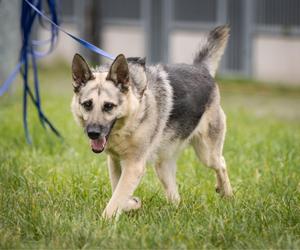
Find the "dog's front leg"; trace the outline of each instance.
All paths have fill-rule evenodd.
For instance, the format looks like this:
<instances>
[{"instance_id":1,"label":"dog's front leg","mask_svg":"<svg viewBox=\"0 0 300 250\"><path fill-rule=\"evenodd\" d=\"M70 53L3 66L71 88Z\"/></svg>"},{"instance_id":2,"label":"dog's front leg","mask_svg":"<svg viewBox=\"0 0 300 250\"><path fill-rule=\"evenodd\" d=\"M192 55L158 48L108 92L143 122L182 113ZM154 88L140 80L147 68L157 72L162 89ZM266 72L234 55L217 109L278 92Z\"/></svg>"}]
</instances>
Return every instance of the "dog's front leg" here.
<instances>
[{"instance_id":1,"label":"dog's front leg","mask_svg":"<svg viewBox=\"0 0 300 250\"><path fill-rule=\"evenodd\" d=\"M122 165L122 171L121 176L114 192L111 198L102 215L104 217L109 219L115 216L118 217L121 212L127 205L129 200L133 194L139 183L145 171L145 161L137 161L131 160L129 161L124 161Z\"/></svg>"},{"instance_id":2,"label":"dog's front leg","mask_svg":"<svg viewBox=\"0 0 300 250\"><path fill-rule=\"evenodd\" d=\"M108 165L110 181L111 181L112 192L113 194L115 190L119 181L121 174L121 169L120 160L110 155L108 155Z\"/></svg>"}]
</instances>

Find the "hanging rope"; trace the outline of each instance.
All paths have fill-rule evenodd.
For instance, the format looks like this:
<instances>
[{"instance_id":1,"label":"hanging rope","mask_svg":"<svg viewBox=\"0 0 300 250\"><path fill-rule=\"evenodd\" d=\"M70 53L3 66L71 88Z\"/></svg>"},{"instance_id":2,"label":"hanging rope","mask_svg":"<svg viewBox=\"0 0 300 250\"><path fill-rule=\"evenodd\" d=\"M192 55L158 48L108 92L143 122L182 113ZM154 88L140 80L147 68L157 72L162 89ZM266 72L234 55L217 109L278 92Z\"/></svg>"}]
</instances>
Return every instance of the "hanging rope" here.
<instances>
[{"instance_id":1,"label":"hanging rope","mask_svg":"<svg viewBox=\"0 0 300 250\"><path fill-rule=\"evenodd\" d=\"M46 56L52 52L57 42L59 31L61 31L88 49L100 55L113 60L115 56L113 56L90 43L82 39L75 36L61 28L58 21L56 0L49 0L45 1L39 0L23 0L22 5L20 25L21 26L22 44L19 62L0 88L0 97L7 91L19 72L20 72L23 79L24 86L23 95L23 122L26 140L29 144L32 142L28 127L28 121L27 117L28 111L28 98L31 100L37 110L40 121L44 128L49 127L54 134L61 138L61 135L45 115L41 106L41 100L39 92L39 84L37 62L36 60ZM39 23L42 28L46 28L43 24L43 20L47 20L51 26L51 35L50 39L44 40L31 40L31 34L34 22L38 16L39 18ZM33 72L33 91L30 85L28 77L30 67L30 61ZM43 9L42 2L46 2L50 14L50 18L44 14L42 10ZM41 52L37 49L46 45L48 46L48 50L45 52Z\"/></svg>"},{"instance_id":2,"label":"hanging rope","mask_svg":"<svg viewBox=\"0 0 300 250\"><path fill-rule=\"evenodd\" d=\"M28 97L30 98L37 110L40 121L43 126L47 125L57 136L62 137L58 131L52 124L44 114L42 110L41 104L41 100L39 92L39 83L36 60L38 57L42 57L52 52L54 48L57 41L58 34L58 30L55 25L51 24L51 38L47 41L32 41L31 36L32 28L37 15L37 13L27 2L26 0L22 2L21 19L21 24L22 46L20 54L20 62L22 62L21 71L21 75L23 79L24 84L23 97L23 123L27 142L30 143L32 142L29 131L28 126L28 121L27 117L28 111ZM58 23L56 12L56 3L52 0L45 1L48 5L49 10L53 22ZM34 91L34 95L30 86L28 77L29 73L29 67L30 59L33 71ZM34 46L37 48L39 44L47 44L50 43L49 49L44 54L34 50ZM35 2L38 9L42 8L42 0L36 1L31 2Z\"/></svg>"}]
</instances>

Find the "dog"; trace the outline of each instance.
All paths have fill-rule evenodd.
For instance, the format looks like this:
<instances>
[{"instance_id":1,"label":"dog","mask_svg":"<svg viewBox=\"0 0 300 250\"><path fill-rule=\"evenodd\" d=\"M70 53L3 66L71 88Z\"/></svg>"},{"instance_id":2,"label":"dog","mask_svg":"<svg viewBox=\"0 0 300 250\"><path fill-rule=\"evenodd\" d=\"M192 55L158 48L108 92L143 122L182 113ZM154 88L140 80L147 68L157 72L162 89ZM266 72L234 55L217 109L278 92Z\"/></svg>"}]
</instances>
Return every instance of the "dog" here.
<instances>
[{"instance_id":1,"label":"dog","mask_svg":"<svg viewBox=\"0 0 300 250\"><path fill-rule=\"evenodd\" d=\"M232 190L227 171L225 160L222 153L226 129L226 117L220 105L220 97L219 90L214 78L218 65L227 43L230 29L226 26L220 26L211 31L195 57L192 65L184 64L170 64L146 65L145 58L133 57L126 58L123 54L118 55L112 63L94 68L90 68L86 61L79 54L75 54L72 63L72 72L74 93L71 105L72 113L77 121L83 128L90 141L92 151L96 153L106 152L108 157L108 167L112 190L112 196L102 215L105 219L118 217L122 212L141 208L141 202L139 198L132 196L145 172L146 163L150 161L154 162L156 173L165 190L167 200L175 204L181 202L176 182L176 160L180 152L188 145L192 145L197 156L206 166L215 170L217 183L215 190L225 197L232 196Z\"/></svg>"}]
</instances>

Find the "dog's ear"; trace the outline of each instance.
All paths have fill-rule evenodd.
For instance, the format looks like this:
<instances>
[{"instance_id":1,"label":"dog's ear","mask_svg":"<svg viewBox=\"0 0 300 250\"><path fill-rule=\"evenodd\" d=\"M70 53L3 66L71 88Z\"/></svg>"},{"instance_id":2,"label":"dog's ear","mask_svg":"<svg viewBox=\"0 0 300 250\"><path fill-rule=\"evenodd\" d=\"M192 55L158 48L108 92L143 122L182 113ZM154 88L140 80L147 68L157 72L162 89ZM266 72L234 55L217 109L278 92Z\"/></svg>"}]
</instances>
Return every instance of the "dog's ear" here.
<instances>
[{"instance_id":1,"label":"dog's ear","mask_svg":"<svg viewBox=\"0 0 300 250\"><path fill-rule=\"evenodd\" d=\"M78 92L80 89L80 87L85 85L88 81L93 79L94 78L92 73L88 65L82 56L78 54L75 54L73 58L72 65L72 74L73 80L74 92Z\"/></svg>"},{"instance_id":2,"label":"dog's ear","mask_svg":"<svg viewBox=\"0 0 300 250\"><path fill-rule=\"evenodd\" d=\"M144 68L145 70L146 61L146 57L130 57L126 59L128 60L127 61L134 64L138 64Z\"/></svg>"},{"instance_id":3,"label":"dog's ear","mask_svg":"<svg viewBox=\"0 0 300 250\"><path fill-rule=\"evenodd\" d=\"M112 64L110 68L109 72L107 76L107 80L110 80L114 82L117 86L121 86L121 90L123 91L127 91L128 90L129 82L129 69L127 61L124 55L123 54L119 54L121 55L118 55Z\"/></svg>"},{"instance_id":4,"label":"dog's ear","mask_svg":"<svg viewBox=\"0 0 300 250\"><path fill-rule=\"evenodd\" d=\"M145 70L146 61L146 57L141 57L143 58L139 58L139 60L137 61Z\"/></svg>"}]
</instances>

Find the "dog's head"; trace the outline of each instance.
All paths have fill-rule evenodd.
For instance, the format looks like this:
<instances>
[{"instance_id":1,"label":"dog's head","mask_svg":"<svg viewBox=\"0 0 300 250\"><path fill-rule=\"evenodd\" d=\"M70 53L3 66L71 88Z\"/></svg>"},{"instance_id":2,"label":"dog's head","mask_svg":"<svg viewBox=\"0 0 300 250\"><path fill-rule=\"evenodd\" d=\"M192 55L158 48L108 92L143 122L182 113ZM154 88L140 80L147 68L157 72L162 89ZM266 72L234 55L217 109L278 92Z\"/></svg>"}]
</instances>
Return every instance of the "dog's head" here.
<instances>
[{"instance_id":1,"label":"dog's head","mask_svg":"<svg viewBox=\"0 0 300 250\"><path fill-rule=\"evenodd\" d=\"M125 119L132 111L138 107L140 99L146 87L145 60L138 58L130 58L126 59L124 55L120 54L111 65L103 70L91 70L85 60L79 54L75 54L72 64L72 71L74 94L71 107L75 118L84 129L91 142L91 147L94 153L101 153L104 149L109 138L111 131L118 120Z\"/></svg>"}]
</instances>

